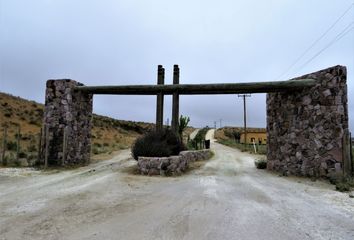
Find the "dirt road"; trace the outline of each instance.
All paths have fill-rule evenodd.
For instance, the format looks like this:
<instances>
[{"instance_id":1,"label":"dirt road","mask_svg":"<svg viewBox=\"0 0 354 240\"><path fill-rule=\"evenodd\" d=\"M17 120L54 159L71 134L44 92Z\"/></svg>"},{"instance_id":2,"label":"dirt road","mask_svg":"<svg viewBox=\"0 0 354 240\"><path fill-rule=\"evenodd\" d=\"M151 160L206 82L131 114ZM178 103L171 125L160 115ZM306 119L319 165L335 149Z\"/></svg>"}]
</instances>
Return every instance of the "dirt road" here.
<instances>
[{"instance_id":1,"label":"dirt road","mask_svg":"<svg viewBox=\"0 0 354 240\"><path fill-rule=\"evenodd\" d=\"M190 134L190 138L191 140L195 138L195 137L199 131L201 129L196 129Z\"/></svg>"},{"instance_id":2,"label":"dirt road","mask_svg":"<svg viewBox=\"0 0 354 240\"><path fill-rule=\"evenodd\" d=\"M347 194L334 191L333 186L322 182L312 182L306 179L280 177L275 174L255 169L253 156L216 143L211 143L216 155L202 167L183 176L174 178L137 176L131 174L127 171L134 162L129 157L129 151L124 151L113 159L95 164L79 169L61 172L42 172L27 170L18 171L0 168L0 240L29 239L123 239L244 239L273 239L354 239L354 199L349 198Z\"/></svg>"}]
</instances>

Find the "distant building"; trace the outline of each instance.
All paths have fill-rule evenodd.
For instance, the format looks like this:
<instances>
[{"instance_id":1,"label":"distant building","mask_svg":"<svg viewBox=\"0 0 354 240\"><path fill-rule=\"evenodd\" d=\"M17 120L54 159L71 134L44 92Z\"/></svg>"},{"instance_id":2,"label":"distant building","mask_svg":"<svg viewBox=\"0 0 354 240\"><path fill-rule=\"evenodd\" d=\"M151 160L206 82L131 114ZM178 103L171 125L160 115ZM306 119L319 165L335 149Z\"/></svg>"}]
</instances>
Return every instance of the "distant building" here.
<instances>
[{"instance_id":1,"label":"distant building","mask_svg":"<svg viewBox=\"0 0 354 240\"><path fill-rule=\"evenodd\" d=\"M267 138L266 129L264 128L247 128L247 144L252 144L254 141L256 144L260 144L264 145L267 144ZM244 128L242 127L223 127L222 129L226 137L233 139L235 139L235 141L240 143L244 143Z\"/></svg>"},{"instance_id":2,"label":"distant building","mask_svg":"<svg viewBox=\"0 0 354 240\"><path fill-rule=\"evenodd\" d=\"M249 129L248 131L247 129L247 136L246 143L249 144L255 143L260 145L267 144L267 138L266 129L261 129L253 130ZM244 143L244 132L241 132L240 141L240 143Z\"/></svg>"}]
</instances>

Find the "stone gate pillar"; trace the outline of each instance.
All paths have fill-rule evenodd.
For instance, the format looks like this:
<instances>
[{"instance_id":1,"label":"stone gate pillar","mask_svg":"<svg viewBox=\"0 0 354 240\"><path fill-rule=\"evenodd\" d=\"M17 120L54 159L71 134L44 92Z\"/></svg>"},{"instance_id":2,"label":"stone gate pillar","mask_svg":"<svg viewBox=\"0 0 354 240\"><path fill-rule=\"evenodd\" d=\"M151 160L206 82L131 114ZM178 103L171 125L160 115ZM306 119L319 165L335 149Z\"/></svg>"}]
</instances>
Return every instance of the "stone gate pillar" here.
<instances>
[{"instance_id":1,"label":"stone gate pillar","mask_svg":"<svg viewBox=\"0 0 354 240\"><path fill-rule=\"evenodd\" d=\"M46 92L41 147L41 164L44 164L47 158L47 165L80 165L89 163L90 157L90 151L91 147L90 143L92 114L92 94L81 93L73 90L74 86L82 86L83 84L77 82L69 79L64 79L60 80L48 80L46 84Z\"/></svg>"},{"instance_id":2,"label":"stone gate pillar","mask_svg":"<svg viewBox=\"0 0 354 240\"><path fill-rule=\"evenodd\" d=\"M278 171L285 174L315 177L329 177L334 174L343 174L343 136L348 130L348 114L347 99L346 68L342 66L336 66L303 76L295 79L308 78L317 80L317 84L313 87L297 91L292 91L267 94L267 133L268 143L267 145L268 169Z\"/></svg>"}]
</instances>

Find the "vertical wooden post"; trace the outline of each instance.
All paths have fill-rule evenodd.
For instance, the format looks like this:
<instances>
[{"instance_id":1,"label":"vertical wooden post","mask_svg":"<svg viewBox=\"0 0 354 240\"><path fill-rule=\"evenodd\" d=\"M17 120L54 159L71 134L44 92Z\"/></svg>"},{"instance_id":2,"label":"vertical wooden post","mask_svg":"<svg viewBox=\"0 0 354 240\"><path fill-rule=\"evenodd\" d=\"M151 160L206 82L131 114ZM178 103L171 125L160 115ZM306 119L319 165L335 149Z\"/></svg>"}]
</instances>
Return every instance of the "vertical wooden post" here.
<instances>
[{"instance_id":1,"label":"vertical wooden post","mask_svg":"<svg viewBox=\"0 0 354 240\"><path fill-rule=\"evenodd\" d=\"M18 125L17 138L16 137L17 141L16 157L16 161L18 162L19 160L20 144L20 138L21 132L20 125Z\"/></svg>"},{"instance_id":2,"label":"vertical wooden post","mask_svg":"<svg viewBox=\"0 0 354 240\"><path fill-rule=\"evenodd\" d=\"M6 150L7 146L7 126L4 126L3 135L2 153L2 163L5 167L7 165L7 161L5 157Z\"/></svg>"},{"instance_id":3,"label":"vertical wooden post","mask_svg":"<svg viewBox=\"0 0 354 240\"><path fill-rule=\"evenodd\" d=\"M350 134L348 129L347 129L344 131L342 145L343 163L343 172L345 176L351 175L352 171L352 164L350 156L350 153L352 149L350 149Z\"/></svg>"},{"instance_id":4,"label":"vertical wooden post","mask_svg":"<svg viewBox=\"0 0 354 240\"><path fill-rule=\"evenodd\" d=\"M246 114L247 116L246 107L246 96L244 93L243 97L244 113L244 141L245 147L247 150L247 125Z\"/></svg>"},{"instance_id":5,"label":"vertical wooden post","mask_svg":"<svg viewBox=\"0 0 354 240\"><path fill-rule=\"evenodd\" d=\"M43 130L41 127L39 135L38 147L38 151L37 162L39 163L41 162L41 158L42 152L41 153L42 143L42 138Z\"/></svg>"},{"instance_id":6,"label":"vertical wooden post","mask_svg":"<svg viewBox=\"0 0 354 240\"><path fill-rule=\"evenodd\" d=\"M178 133L179 125L179 94L178 92L174 92L173 94L172 111L172 119L171 126L173 132ZM179 84L179 77L180 73L178 65L174 65L173 74L173 84Z\"/></svg>"},{"instance_id":7,"label":"vertical wooden post","mask_svg":"<svg viewBox=\"0 0 354 240\"><path fill-rule=\"evenodd\" d=\"M157 95L157 99L156 118L156 130L162 130L163 126L163 114L164 100L164 96L162 93L158 93ZM158 65L158 71L157 84L160 85L164 85L164 83L165 69L161 66L163 65Z\"/></svg>"},{"instance_id":8,"label":"vertical wooden post","mask_svg":"<svg viewBox=\"0 0 354 240\"><path fill-rule=\"evenodd\" d=\"M62 166L64 166L66 161L67 151L67 141L68 131L68 127L65 127L63 130L63 151L62 162Z\"/></svg>"},{"instance_id":9,"label":"vertical wooden post","mask_svg":"<svg viewBox=\"0 0 354 240\"><path fill-rule=\"evenodd\" d=\"M350 156L351 172L352 177L354 174L354 166L353 153L352 138L351 132L349 135L350 147Z\"/></svg>"},{"instance_id":10,"label":"vertical wooden post","mask_svg":"<svg viewBox=\"0 0 354 240\"><path fill-rule=\"evenodd\" d=\"M45 156L44 167L46 168L48 167L48 163L49 149L49 140L50 142L49 135L49 125L45 125Z\"/></svg>"}]
</instances>

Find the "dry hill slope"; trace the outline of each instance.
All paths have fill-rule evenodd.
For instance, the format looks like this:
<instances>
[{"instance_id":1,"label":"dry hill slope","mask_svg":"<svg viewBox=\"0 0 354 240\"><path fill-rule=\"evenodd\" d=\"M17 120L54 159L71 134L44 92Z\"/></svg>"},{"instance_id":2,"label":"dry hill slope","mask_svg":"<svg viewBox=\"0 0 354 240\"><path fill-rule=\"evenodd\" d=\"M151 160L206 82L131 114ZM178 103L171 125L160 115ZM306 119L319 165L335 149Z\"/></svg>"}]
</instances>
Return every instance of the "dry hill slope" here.
<instances>
[{"instance_id":1,"label":"dry hill slope","mask_svg":"<svg viewBox=\"0 0 354 240\"><path fill-rule=\"evenodd\" d=\"M2 143L3 137L3 128L7 125L8 137L8 141L7 148L10 150L16 150L16 137L19 125L21 130L21 152L25 155L36 155L38 147L39 135L42 124L42 121L44 105L31 101L0 92L0 143ZM118 120L111 118L94 114L93 118L92 141L92 146L93 155L110 152L121 149L128 148L132 144L135 139L146 131L154 127L154 124L149 123L137 122ZM11 155L10 151L7 153Z\"/></svg>"}]
</instances>

